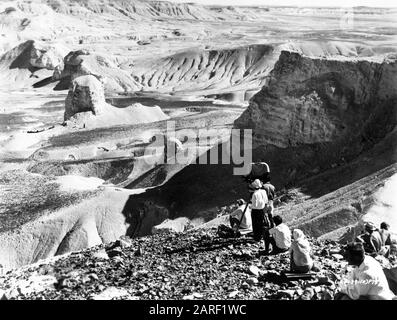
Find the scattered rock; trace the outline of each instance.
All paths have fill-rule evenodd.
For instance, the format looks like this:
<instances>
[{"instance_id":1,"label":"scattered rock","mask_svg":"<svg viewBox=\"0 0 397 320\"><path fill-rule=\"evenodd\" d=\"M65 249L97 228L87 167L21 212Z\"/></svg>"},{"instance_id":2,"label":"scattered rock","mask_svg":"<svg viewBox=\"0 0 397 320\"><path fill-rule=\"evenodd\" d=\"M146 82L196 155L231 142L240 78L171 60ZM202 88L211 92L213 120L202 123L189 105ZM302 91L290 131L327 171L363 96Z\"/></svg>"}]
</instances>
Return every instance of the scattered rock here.
<instances>
[{"instance_id":1,"label":"scattered rock","mask_svg":"<svg viewBox=\"0 0 397 320\"><path fill-rule=\"evenodd\" d=\"M311 300L313 298L314 294L314 290L312 288L308 288L304 290L303 293L300 298L302 300Z\"/></svg>"},{"instance_id":2,"label":"scattered rock","mask_svg":"<svg viewBox=\"0 0 397 320\"><path fill-rule=\"evenodd\" d=\"M257 278L253 277L251 277L247 279L246 282L250 285L255 285L259 283L257 282L259 282Z\"/></svg>"},{"instance_id":3,"label":"scattered rock","mask_svg":"<svg viewBox=\"0 0 397 320\"><path fill-rule=\"evenodd\" d=\"M105 250L98 250L100 251L93 252L91 256L92 256L93 259L102 260L108 260L109 258L109 257Z\"/></svg>"},{"instance_id":4,"label":"scattered rock","mask_svg":"<svg viewBox=\"0 0 397 320\"><path fill-rule=\"evenodd\" d=\"M243 289L247 289L251 287L250 286L247 282L243 282L241 285L242 290Z\"/></svg>"},{"instance_id":5,"label":"scattered rock","mask_svg":"<svg viewBox=\"0 0 397 320\"><path fill-rule=\"evenodd\" d=\"M202 294L196 292L191 295L194 297L200 299L204 297Z\"/></svg>"},{"instance_id":6,"label":"scattered rock","mask_svg":"<svg viewBox=\"0 0 397 320\"><path fill-rule=\"evenodd\" d=\"M135 251L134 255L137 256L142 256L143 253L141 247L137 247L139 248Z\"/></svg>"},{"instance_id":7,"label":"scattered rock","mask_svg":"<svg viewBox=\"0 0 397 320\"><path fill-rule=\"evenodd\" d=\"M90 299L95 300L113 300L117 299L126 298L128 295L129 297L129 292L127 290L120 288L112 287L110 287L98 294L96 294L90 297Z\"/></svg>"},{"instance_id":8,"label":"scattered rock","mask_svg":"<svg viewBox=\"0 0 397 320\"><path fill-rule=\"evenodd\" d=\"M5 292L5 296L9 299L15 298L19 296L19 295L23 295L28 296L26 295L36 294L46 290L55 290L55 284L57 283L57 279L53 276L49 275L32 275L26 280L21 280L17 281L16 285L10 290Z\"/></svg>"},{"instance_id":9,"label":"scattered rock","mask_svg":"<svg viewBox=\"0 0 397 320\"><path fill-rule=\"evenodd\" d=\"M334 254L331 255L335 260L340 261L338 260L343 260L344 259L343 255L334 253Z\"/></svg>"},{"instance_id":10,"label":"scattered rock","mask_svg":"<svg viewBox=\"0 0 397 320\"><path fill-rule=\"evenodd\" d=\"M112 258L116 256L120 256L123 255L123 250L119 247L114 247L116 248L107 251L107 254L109 258Z\"/></svg>"},{"instance_id":11,"label":"scattered rock","mask_svg":"<svg viewBox=\"0 0 397 320\"><path fill-rule=\"evenodd\" d=\"M115 242L115 245L123 249L130 248L132 245L132 243L130 239L127 240L125 237L124 239L120 239Z\"/></svg>"},{"instance_id":12,"label":"scattered rock","mask_svg":"<svg viewBox=\"0 0 397 320\"><path fill-rule=\"evenodd\" d=\"M325 248L321 250L320 255L323 256L329 256L330 254L329 249Z\"/></svg>"},{"instance_id":13,"label":"scattered rock","mask_svg":"<svg viewBox=\"0 0 397 320\"><path fill-rule=\"evenodd\" d=\"M260 269L257 267L253 265L252 264L249 268L249 272L255 276L258 277L260 273Z\"/></svg>"},{"instance_id":14,"label":"scattered rock","mask_svg":"<svg viewBox=\"0 0 397 320\"><path fill-rule=\"evenodd\" d=\"M252 244L244 238L225 239L216 237L216 228L212 230L196 230L188 233L172 234L158 234L147 237L128 239L108 244L104 250L102 244L49 264L44 264L30 268L19 275L13 271L9 274L0 277L0 288L7 288L6 299L84 299L88 297L92 299L201 299L205 298L212 299L288 299L313 299L324 300L332 298L338 280L334 276L341 274L344 263L328 257L322 259L317 256L316 262L320 267L321 271L313 281L298 280L285 283L279 273L289 267L289 259L283 255L254 257L260 247L257 243ZM56 290L44 290L38 293L28 290L22 294L16 284L35 274L57 277L58 281L54 286ZM313 251L319 253L325 247L324 242L311 239ZM242 259L235 259L237 253L252 255L252 260L248 263ZM327 244L326 247L337 251L339 246ZM194 246L195 252L190 251Z\"/></svg>"},{"instance_id":15,"label":"scattered rock","mask_svg":"<svg viewBox=\"0 0 397 320\"><path fill-rule=\"evenodd\" d=\"M137 41L137 44L140 45L147 45L151 43L150 41L146 40L141 40Z\"/></svg>"},{"instance_id":16,"label":"scattered rock","mask_svg":"<svg viewBox=\"0 0 397 320\"><path fill-rule=\"evenodd\" d=\"M278 294L280 297L285 296L288 298L292 299L295 293L295 291L293 290L282 290L278 291Z\"/></svg>"},{"instance_id":17,"label":"scattered rock","mask_svg":"<svg viewBox=\"0 0 397 320\"><path fill-rule=\"evenodd\" d=\"M239 292L238 290L235 290L231 292L228 296L229 298L233 298L237 296Z\"/></svg>"}]
</instances>

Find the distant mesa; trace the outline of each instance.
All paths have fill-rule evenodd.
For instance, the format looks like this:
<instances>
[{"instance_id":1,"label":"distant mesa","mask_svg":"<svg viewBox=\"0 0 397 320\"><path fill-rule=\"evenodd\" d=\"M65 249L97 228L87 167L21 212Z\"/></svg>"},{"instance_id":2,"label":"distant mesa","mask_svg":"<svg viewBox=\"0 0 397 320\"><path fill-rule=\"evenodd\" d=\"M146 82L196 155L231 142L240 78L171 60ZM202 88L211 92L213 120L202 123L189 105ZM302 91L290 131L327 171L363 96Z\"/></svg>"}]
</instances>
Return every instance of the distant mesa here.
<instances>
[{"instance_id":1,"label":"distant mesa","mask_svg":"<svg viewBox=\"0 0 397 320\"><path fill-rule=\"evenodd\" d=\"M99 79L92 75L85 75L74 79L68 93L65 103L64 121L69 121L75 125L87 128L91 128L109 126L123 124L132 124L145 123L159 121L168 119L169 117L163 113L159 106L151 107L147 107L140 104L134 104L125 108L118 108L106 103L105 98L103 85Z\"/></svg>"}]
</instances>

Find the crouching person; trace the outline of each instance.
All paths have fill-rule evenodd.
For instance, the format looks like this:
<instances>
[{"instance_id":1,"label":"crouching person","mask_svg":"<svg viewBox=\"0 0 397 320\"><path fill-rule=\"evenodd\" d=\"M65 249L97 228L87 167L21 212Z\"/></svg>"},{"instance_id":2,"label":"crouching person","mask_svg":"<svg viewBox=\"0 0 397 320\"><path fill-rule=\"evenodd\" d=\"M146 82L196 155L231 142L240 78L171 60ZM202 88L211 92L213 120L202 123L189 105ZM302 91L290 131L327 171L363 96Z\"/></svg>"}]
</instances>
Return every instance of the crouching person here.
<instances>
[{"instance_id":1,"label":"crouching person","mask_svg":"<svg viewBox=\"0 0 397 320\"><path fill-rule=\"evenodd\" d=\"M311 247L309 242L302 231L299 229L295 229L293 232L293 238L290 249L290 266L291 272L300 273L306 273L313 269L314 264L311 255Z\"/></svg>"},{"instance_id":2,"label":"crouching person","mask_svg":"<svg viewBox=\"0 0 397 320\"><path fill-rule=\"evenodd\" d=\"M233 229L237 231L238 230L242 235L247 234L252 232L252 227L251 210L249 206L243 199L239 199L237 202L238 206L238 208L230 214L230 224Z\"/></svg>"},{"instance_id":3,"label":"crouching person","mask_svg":"<svg viewBox=\"0 0 397 320\"><path fill-rule=\"evenodd\" d=\"M272 245L272 250L271 254L275 254L282 253L288 251L291 245L291 232L289 228L286 224L284 224L282 219L280 216L276 215L273 219L275 225L276 226L269 230L270 238L270 242Z\"/></svg>"},{"instance_id":4,"label":"crouching person","mask_svg":"<svg viewBox=\"0 0 397 320\"><path fill-rule=\"evenodd\" d=\"M340 282L340 291L335 296L335 300L390 300L394 298L394 293L390 290L388 282L381 266L375 259L370 256L366 255L363 244L359 242L355 242L346 246L344 256L349 265L353 266L353 268Z\"/></svg>"}]
</instances>

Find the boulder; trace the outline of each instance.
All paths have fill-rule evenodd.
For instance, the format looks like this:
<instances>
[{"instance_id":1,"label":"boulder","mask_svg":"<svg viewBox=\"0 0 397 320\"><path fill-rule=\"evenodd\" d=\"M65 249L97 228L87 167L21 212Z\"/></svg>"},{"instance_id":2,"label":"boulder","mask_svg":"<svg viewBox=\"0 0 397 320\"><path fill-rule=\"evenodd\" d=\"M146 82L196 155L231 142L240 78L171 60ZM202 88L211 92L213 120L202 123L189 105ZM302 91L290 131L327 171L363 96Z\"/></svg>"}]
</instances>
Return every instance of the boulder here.
<instances>
[{"instance_id":1,"label":"boulder","mask_svg":"<svg viewBox=\"0 0 397 320\"><path fill-rule=\"evenodd\" d=\"M253 265L252 264L249 268L249 273L253 274L254 276L258 277L260 272L259 268Z\"/></svg>"},{"instance_id":2,"label":"boulder","mask_svg":"<svg viewBox=\"0 0 397 320\"><path fill-rule=\"evenodd\" d=\"M124 299L130 295L128 291L122 288L110 287L109 287L105 289L105 290L98 294L96 294L92 296L91 297L92 300L111 300L124 298Z\"/></svg>"},{"instance_id":3,"label":"boulder","mask_svg":"<svg viewBox=\"0 0 397 320\"><path fill-rule=\"evenodd\" d=\"M190 219L189 219L185 217L181 217L173 220L171 219L167 219L160 224L153 227L152 229L152 233L155 234L163 232L183 232L187 229L190 224Z\"/></svg>"},{"instance_id":4,"label":"boulder","mask_svg":"<svg viewBox=\"0 0 397 320\"><path fill-rule=\"evenodd\" d=\"M122 108L118 108L108 104L105 100L104 87L102 83L99 79L103 79L92 75L85 75L75 78L72 82L68 95L65 102L65 107L64 120L76 126L84 128L89 128L106 127L125 124L136 124L167 120L169 117L163 113L159 106L149 107L136 103L130 106Z\"/></svg>"},{"instance_id":5,"label":"boulder","mask_svg":"<svg viewBox=\"0 0 397 320\"><path fill-rule=\"evenodd\" d=\"M100 81L95 77L91 75L87 75L76 78L73 82L66 99L64 118L64 120L68 120L74 115L81 112L91 112L95 115L100 114L106 104L105 100L104 91L103 87Z\"/></svg>"}]
</instances>

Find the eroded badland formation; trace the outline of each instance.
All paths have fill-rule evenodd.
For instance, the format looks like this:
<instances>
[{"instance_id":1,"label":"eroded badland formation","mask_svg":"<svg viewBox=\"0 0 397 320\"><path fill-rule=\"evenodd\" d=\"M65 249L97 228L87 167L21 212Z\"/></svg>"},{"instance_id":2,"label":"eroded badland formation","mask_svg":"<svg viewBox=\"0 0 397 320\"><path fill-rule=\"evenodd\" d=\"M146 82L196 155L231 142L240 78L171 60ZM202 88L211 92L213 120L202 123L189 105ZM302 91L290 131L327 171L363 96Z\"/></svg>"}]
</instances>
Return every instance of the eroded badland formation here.
<instances>
[{"instance_id":1,"label":"eroded badland formation","mask_svg":"<svg viewBox=\"0 0 397 320\"><path fill-rule=\"evenodd\" d=\"M169 230L181 232L191 228L202 228L203 222L215 227L238 198L248 198L247 187L240 176L233 175L233 164L196 164L196 158L206 158L211 149L226 146L234 129L253 129L252 151L254 161L263 160L269 164L277 191L276 210L291 227L299 227L312 237L338 241L351 239L365 220L389 222L393 231L397 232L395 192L397 187L396 144L397 60L396 9L354 8L352 21L344 21L344 11L337 8L278 8L205 6L155 1L38 0L34 1L1 1L0 7L0 263L6 269L19 267L47 258L115 241L122 236L138 237ZM175 122L177 153L194 150L187 164L162 163L147 154L154 137L164 137L170 119ZM208 140L188 139L199 129L207 129Z\"/></svg>"}]
</instances>

